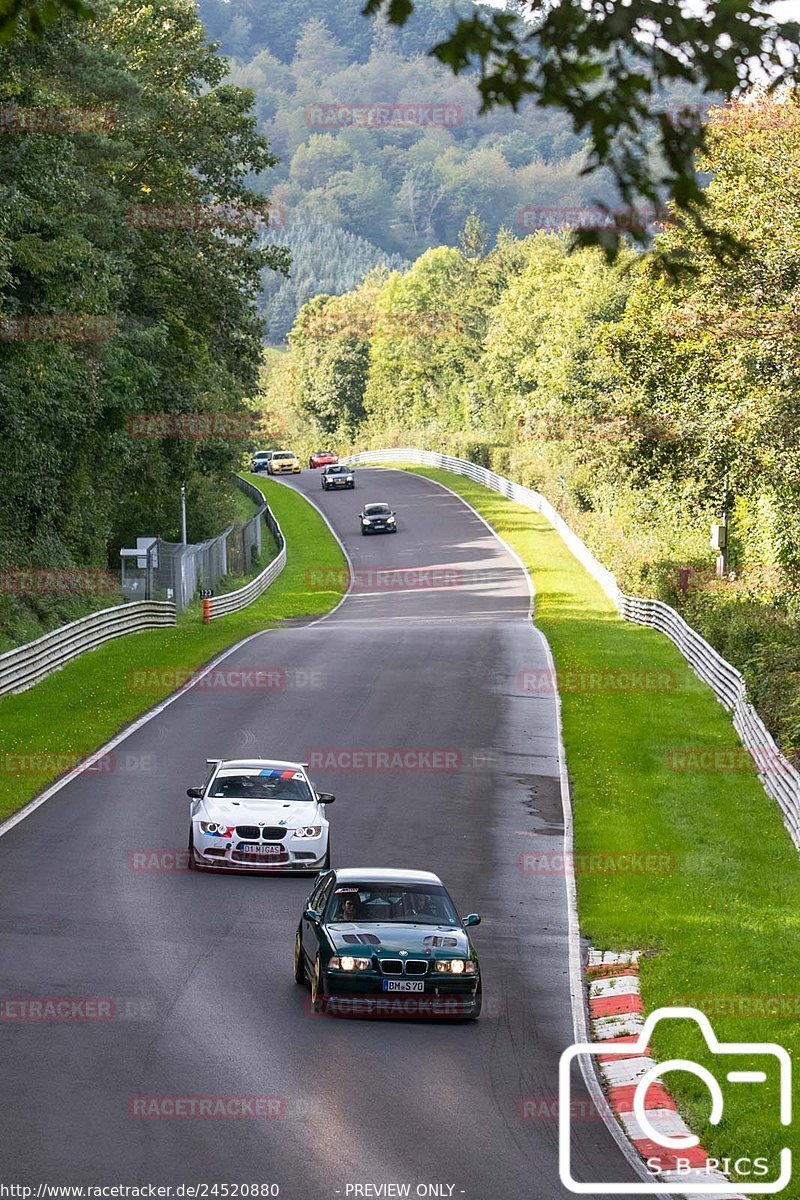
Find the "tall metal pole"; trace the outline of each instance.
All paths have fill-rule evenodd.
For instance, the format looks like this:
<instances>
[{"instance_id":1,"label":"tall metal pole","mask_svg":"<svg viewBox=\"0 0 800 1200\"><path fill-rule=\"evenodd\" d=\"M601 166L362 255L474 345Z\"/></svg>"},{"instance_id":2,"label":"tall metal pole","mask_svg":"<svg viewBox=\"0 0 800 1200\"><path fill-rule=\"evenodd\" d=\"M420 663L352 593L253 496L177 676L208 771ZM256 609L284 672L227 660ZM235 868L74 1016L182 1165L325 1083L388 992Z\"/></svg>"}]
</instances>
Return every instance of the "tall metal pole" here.
<instances>
[{"instance_id":1,"label":"tall metal pole","mask_svg":"<svg viewBox=\"0 0 800 1200\"><path fill-rule=\"evenodd\" d=\"M721 578L727 574L728 556L728 521L729 499L729 473L727 468L724 475L723 492L723 502L721 523L722 531L720 550L717 560L717 576Z\"/></svg>"},{"instance_id":2,"label":"tall metal pole","mask_svg":"<svg viewBox=\"0 0 800 1200\"><path fill-rule=\"evenodd\" d=\"M187 545L187 529L186 506L186 500L185 485L182 484L180 489L181 495L181 540L183 545Z\"/></svg>"}]
</instances>

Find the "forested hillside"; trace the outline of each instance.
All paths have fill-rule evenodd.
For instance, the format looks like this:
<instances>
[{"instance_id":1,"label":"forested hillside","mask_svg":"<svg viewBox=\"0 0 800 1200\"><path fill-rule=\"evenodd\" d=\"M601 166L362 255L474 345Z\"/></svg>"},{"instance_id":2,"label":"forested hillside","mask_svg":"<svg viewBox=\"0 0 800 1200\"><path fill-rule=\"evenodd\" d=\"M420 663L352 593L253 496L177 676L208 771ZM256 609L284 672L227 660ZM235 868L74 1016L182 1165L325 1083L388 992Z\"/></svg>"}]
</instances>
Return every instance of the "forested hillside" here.
<instances>
[{"instance_id":1,"label":"forested hillside","mask_svg":"<svg viewBox=\"0 0 800 1200\"><path fill-rule=\"evenodd\" d=\"M259 0L233 5L220 0L200 0L200 11L211 37L218 39L231 62L230 81L254 90L259 124L280 161L269 180L269 189L292 229L291 242L296 261L306 263L317 286L305 294L346 291L366 259L374 266L393 253L411 259L433 245L454 244L469 212L478 212L491 234L503 226L521 231L526 210L590 204L597 196L612 199L600 178L581 178L582 143L570 130L567 116L524 104L519 114L499 109L479 117L474 78L455 75L425 55L452 27L454 10L469 11L468 1L429 0L419 5L408 27L398 30L361 16L362 0L322 0L299 19L296 4ZM287 329L283 313L293 285L282 289L266 277L270 340ZM318 228L349 231L372 244L372 251L358 243L339 241L334 262L317 253ZM361 105L350 126L345 108ZM404 115L390 109L395 104L412 106Z\"/></svg>"},{"instance_id":2,"label":"forested hillside","mask_svg":"<svg viewBox=\"0 0 800 1200\"><path fill-rule=\"evenodd\" d=\"M291 256L291 267L287 275L274 270L265 272L260 304L265 320L265 337L270 343L277 344L283 342L303 304L319 292L337 293L349 290L359 284L366 274L377 267L383 267L387 270L405 270L412 264L398 254L386 254L371 242L339 227L313 220L298 218L264 232L265 239L272 244L286 248Z\"/></svg>"},{"instance_id":3,"label":"forested hillside","mask_svg":"<svg viewBox=\"0 0 800 1200\"><path fill-rule=\"evenodd\" d=\"M273 163L266 142L256 132L248 94L224 82L225 63L209 48L191 0L160 0L145 8L125 0L101 10L91 24L66 17L32 41L23 27L0 51L3 128L0 138L0 435L4 452L0 482L0 565L40 569L119 565L116 550L138 534L179 532L179 484L187 484L191 539L218 532L226 522L224 482L250 442L247 399L254 391L262 348L257 300L261 270L282 265L286 251L256 247L257 232L235 214L258 198L242 185L246 173L257 183ZM0 629L25 636L31 622L57 623L72 612L71 596L0 588Z\"/></svg>"},{"instance_id":4,"label":"forested hillside","mask_svg":"<svg viewBox=\"0 0 800 1200\"><path fill-rule=\"evenodd\" d=\"M374 275L344 297L318 296L304 307L290 336L291 354L273 363L266 389L266 406L286 412L298 440L359 446L412 445L451 449L544 491L632 593L661 596L681 608L746 674L758 705L787 748L800 744L800 560L796 533L800 519L800 446L798 440L800 353L800 103L790 98L718 109L711 123L708 159L710 216L750 247L735 267L721 267L698 236L668 225L658 241L684 253L696 270L677 287L652 271L646 258L630 252L611 268L597 250L568 254L564 237L541 233L521 240L505 233L493 244L477 220L469 220L459 248L430 248L406 274ZM720 517L727 471L732 495L730 577L716 581L708 526Z\"/></svg>"}]
</instances>

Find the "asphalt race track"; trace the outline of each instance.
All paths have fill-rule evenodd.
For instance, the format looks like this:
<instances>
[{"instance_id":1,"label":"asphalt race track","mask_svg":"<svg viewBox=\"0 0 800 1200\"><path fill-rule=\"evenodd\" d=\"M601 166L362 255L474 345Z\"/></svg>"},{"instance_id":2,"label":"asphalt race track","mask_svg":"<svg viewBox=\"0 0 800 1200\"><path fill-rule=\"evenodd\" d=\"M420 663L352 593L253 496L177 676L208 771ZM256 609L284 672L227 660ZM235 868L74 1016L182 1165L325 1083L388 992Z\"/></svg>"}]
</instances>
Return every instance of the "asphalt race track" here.
<instances>
[{"instance_id":1,"label":"asphalt race track","mask_svg":"<svg viewBox=\"0 0 800 1200\"><path fill-rule=\"evenodd\" d=\"M274 668L284 685L273 689L194 687L119 745L114 772L86 771L0 839L0 996L94 998L111 1000L110 1020L2 1020L0 1175L5 1183L275 1183L288 1200L379 1194L347 1185L445 1185L438 1194L481 1200L551 1200L569 1195L558 1180L556 1103L558 1054L573 1040L569 995L566 892L563 875L521 871L520 854L562 847L554 698L525 695L518 682L522 669L547 669L541 640L529 625L529 591L522 570L476 516L455 497L418 476L362 468L356 492L322 493L318 473L306 470L291 484L312 497L345 543L356 571L355 587L335 613L319 622L264 632L228 658L224 669ZM137 852L186 848L189 786L204 782L207 757L269 756L308 760L312 754L378 750L450 751L450 769L312 769L314 782L338 796L330 811L334 865L430 868L442 876L462 914L478 910L484 923L473 931L484 978L484 1014L478 1022L355 1020L310 1015L307 992L292 981L293 938L310 879L135 869ZM276 1118L174 1119L129 1116L135 1096L279 1096L282 1115ZM584 1119L575 1126L576 1170L585 1180L634 1180L633 1172L601 1120ZM398 535L361 537L356 514L370 500L387 500L398 513ZM421 579L374 575L379 568L439 568ZM522 1119L519 1103L535 1099L538 1118Z\"/></svg>"}]
</instances>

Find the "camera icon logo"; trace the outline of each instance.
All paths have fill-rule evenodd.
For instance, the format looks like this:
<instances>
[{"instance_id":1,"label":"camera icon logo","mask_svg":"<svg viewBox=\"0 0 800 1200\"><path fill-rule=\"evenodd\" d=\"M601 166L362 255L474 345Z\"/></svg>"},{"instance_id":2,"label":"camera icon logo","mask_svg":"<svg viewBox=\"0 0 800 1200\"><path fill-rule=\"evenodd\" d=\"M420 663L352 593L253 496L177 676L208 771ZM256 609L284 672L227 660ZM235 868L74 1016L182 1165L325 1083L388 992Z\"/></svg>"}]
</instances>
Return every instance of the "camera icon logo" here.
<instances>
[{"instance_id":1,"label":"camera icon logo","mask_svg":"<svg viewBox=\"0 0 800 1200\"><path fill-rule=\"evenodd\" d=\"M785 1048L775 1043L719 1042L706 1015L692 1007L663 1007L648 1015L637 1041L623 1045L608 1043L580 1043L568 1047L561 1056L559 1070L559 1172L563 1187L575 1194L718 1196L730 1194L732 1185L742 1196L775 1194L786 1188L792 1176L792 1151L784 1146L779 1155L779 1177L772 1181L730 1183L720 1177L702 1180L695 1168L684 1183L673 1179L633 1182L583 1182L575 1179L572 1174L570 1111L572 1062L578 1058L584 1075L593 1070L591 1059L613 1054L615 1061L638 1059L632 1107L633 1118L644 1139L662 1148L673 1160L676 1152L694 1150L701 1141L677 1121L670 1131L655 1127L648 1115L646 1100L648 1089L668 1072L684 1071L693 1074L705 1083L711 1099L709 1119L714 1126L722 1121L725 1099L720 1079L739 1085L763 1085L776 1075L765 1070L737 1070L735 1062L725 1064L725 1056L762 1056L777 1065L780 1125L791 1125L791 1060ZM719 1076L714 1075L708 1068L689 1059L671 1059L648 1067L647 1048L654 1029L664 1019L692 1020L698 1025L711 1053L722 1057Z\"/></svg>"}]
</instances>

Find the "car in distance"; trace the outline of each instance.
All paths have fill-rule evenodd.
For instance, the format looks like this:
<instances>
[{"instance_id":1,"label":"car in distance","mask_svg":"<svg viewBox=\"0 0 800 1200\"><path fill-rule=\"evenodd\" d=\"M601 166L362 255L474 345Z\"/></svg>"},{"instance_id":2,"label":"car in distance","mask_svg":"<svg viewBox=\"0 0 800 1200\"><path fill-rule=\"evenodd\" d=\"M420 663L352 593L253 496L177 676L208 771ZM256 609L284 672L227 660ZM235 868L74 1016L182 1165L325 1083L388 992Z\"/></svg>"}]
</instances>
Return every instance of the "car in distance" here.
<instances>
[{"instance_id":1,"label":"car in distance","mask_svg":"<svg viewBox=\"0 0 800 1200\"><path fill-rule=\"evenodd\" d=\"M323 808L336 798L330 794L318 792L307 776L304 764L290 761L266 759L241 760L209 760L211 776L203 787L190 787L186 793L191 799L188 849L190 868L198 869L285 872L316 871L330 866L329 824Z\"/></svg>"},{"instance_id":2,"label":"car in distance","mask_svg":"<svg viewBox=\"0 0 800 1200\"><path fill-rule=\"evenodd\" d=\"M291 473L301 473L301 468L298 458L291 451L274 451L268 465L268 474L275 475Z\"/></svg>"},{"instance_id":3,"label":"car in distance","mask_svg":"<svg viewBox=\"0 0 800 1200\"><path fill-rule=\"evenodd\" d=\"M252 456L251 465L251 472L256 473L267 469L274 451L269 450L265 451L258 451Z\"/></svg>"},{"instance_id":4,"label":"car in distance","mask_svg":"<svg viewBox=\"0 0 800 1200\"><path fill-rule=\"evenodd\" d=\"M380 532L385 533L393 533L397 532L396 515L390 508L388 504L380 502L366 504L360 514L360 522L362 535Z\"/></svg>"},{"instance_id":5,"label":"car in distance","mask_svg":"<svg viewBox=\"0 0 800 1200\"><path fill-rule=\"evenodd\" d=\"M337 464L324 467L321 476L321 485L323 490L354 489L355 485L353 470L346 466Z\"/></svg>"},{"instance_id":6,"label":"car in distance","mask_svg":"<svg viewBox=\"0 0 800 1200\"><path fill-rule=\"evenodd\" d=\"M314 469L338 463L338 456L329 451L316 451L309 456L309 468Z\"/></svg>"},{"instance_id":7,"label":"car in distance","mask_svg":"<svg viewBox=\"0 0 800 1200\"><path fill-rule=\"evenodd\" d=\"M466 928L481 923L477 913L461 918L439 877L427 871L365 868L346 868L321 872L308 899L295 936L294 973L297 984L310 984L313 1011L355 1015L444 1016L478 1018L482 1003L482 985L478 958Z\"/></svg>"}]
</instances>

